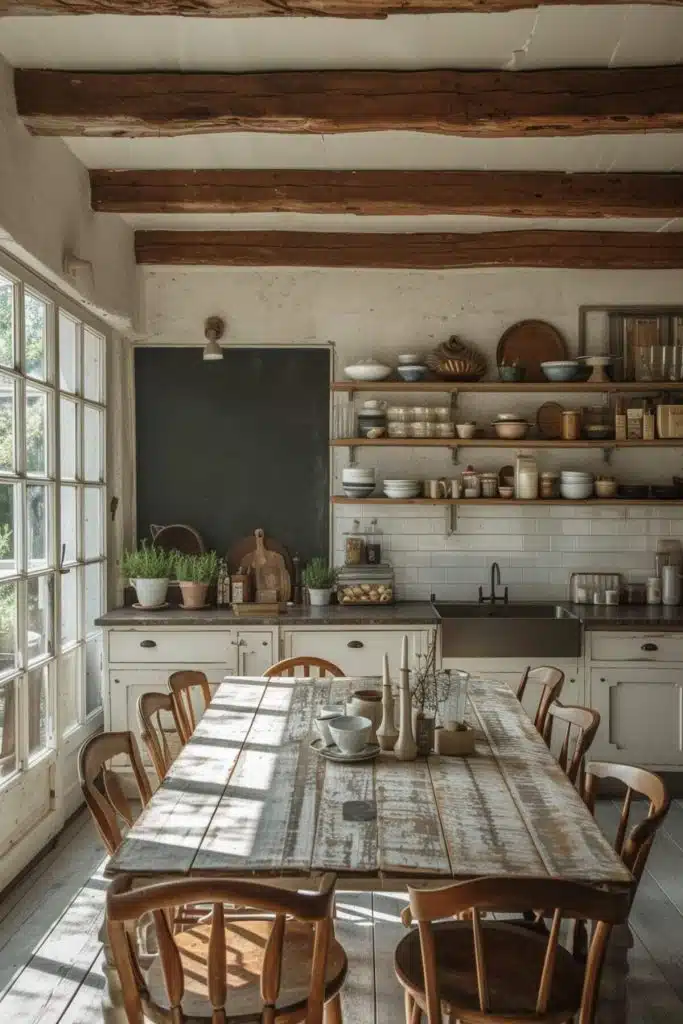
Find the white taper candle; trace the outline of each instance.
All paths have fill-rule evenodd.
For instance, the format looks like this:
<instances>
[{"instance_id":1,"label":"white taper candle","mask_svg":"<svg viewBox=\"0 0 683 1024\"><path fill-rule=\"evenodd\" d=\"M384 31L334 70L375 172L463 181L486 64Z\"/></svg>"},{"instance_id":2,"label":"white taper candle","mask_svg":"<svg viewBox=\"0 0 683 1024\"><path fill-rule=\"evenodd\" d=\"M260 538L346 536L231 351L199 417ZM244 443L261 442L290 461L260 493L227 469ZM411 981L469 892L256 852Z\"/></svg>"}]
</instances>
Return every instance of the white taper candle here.
<instances>
[{"instance_id":1,"label":"white taper candle","mask_svg":"<svg viewBox=\"0 0 683 1024\"><path fill-rule=\"evenodd\" d=\"M388 653L384 653L383 658L383 685L390 684L389 661Z\"/></svg>"},{"instance_id":2,"label":"white taper candle","mask_svg":"<svg viewBox=\"0 0 683 1024\"><path fill-rule=\"evenodd\" d=\"M404 634L402 638L401 655L401 669L408 669L408 636Z\"/></svg>"}]
</instances>

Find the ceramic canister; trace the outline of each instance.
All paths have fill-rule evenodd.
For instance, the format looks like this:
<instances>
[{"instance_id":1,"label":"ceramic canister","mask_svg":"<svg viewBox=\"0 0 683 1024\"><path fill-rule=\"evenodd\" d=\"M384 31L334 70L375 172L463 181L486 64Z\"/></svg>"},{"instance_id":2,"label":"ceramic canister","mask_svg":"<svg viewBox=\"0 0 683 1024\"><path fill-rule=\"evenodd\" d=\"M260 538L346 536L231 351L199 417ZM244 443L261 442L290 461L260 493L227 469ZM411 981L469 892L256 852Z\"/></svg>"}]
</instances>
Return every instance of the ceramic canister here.
<instances>
[{"instance_id":1,"label":"ceramic canister","mask_svg":"<svg viewBox=\"0 0 683 1024\"><path fill-rule=\"evenodd\" d=\"M354 691L346 704L346 711L348 715L362 716L367 718L373 723L369 739L370 743L377 743L377 730L381 722L383 712L381 691L372 689Z\"/></svg>"}]
</instances>

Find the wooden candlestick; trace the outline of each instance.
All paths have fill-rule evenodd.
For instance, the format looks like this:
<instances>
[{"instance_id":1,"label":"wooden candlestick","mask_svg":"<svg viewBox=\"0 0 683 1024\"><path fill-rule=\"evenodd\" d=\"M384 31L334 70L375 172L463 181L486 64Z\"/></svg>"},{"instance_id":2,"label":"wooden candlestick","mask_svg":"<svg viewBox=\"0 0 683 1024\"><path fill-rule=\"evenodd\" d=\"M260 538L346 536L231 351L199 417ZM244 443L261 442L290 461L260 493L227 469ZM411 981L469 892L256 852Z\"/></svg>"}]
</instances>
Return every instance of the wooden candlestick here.
<instances>
[{"instance_id":1,"label":"wooden candlestick","mask_svg":"<svg viewBox=\"0 0 683 1024\"><path fill-rule=\"evenodd\" d=\"M381 723L377 731L377 739L382 750L394 750L398 737L398 732L395 726L394 711L394 702L389 671L388 653L383 655L383 714Z\"/></svg>"},{"instance_id":2,"label":"wooden candlestick","mask_svg":"<svg viewBox=\"0 0 683 1024\"><path fill-rule=\"evenodd\" d=\"M403 635L402 642L401 667L400 674L400 716L399 735L394 750L397 759L405 761L415 760L417 756L417 746L414 738L412 722L412 707L409 683L408 654L408 637Z\"/></svg>"}]
</instances>

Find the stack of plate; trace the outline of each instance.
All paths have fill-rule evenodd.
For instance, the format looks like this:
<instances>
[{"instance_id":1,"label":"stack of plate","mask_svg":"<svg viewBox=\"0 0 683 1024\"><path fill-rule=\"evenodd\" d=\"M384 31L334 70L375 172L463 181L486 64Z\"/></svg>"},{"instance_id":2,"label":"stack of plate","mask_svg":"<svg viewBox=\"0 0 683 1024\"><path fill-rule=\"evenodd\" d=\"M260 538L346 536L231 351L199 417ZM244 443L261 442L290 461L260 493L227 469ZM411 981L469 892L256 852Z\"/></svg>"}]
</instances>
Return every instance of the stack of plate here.
<instances>
[{"instance_id":1,"label":"stack of plate","mask_svg":"<svg viewBox=\"0 0 683 1024\"><path fill-rule=\"evenodd\" d=\"M594 478L592 473L581 471L566 471L562 470L560 477L560 491L563 498L577 500L584 500L591 497L593 492L593 484Z\"/></svg>"},{"instance_id":2,"label":"stack of plate","mask_svg":"<svg viewBox=\"0 0 683 1024\"><path fill-rule=\"evenodd\" d=\"M373 468L369 469L363 469L359 467L349 466L342 469L342 487L346 497L360 499L368 497L372 494L375 488L375 471Z\"/></svg>"},{"instance_id":3,"label":"stack of plate","mask_svg":"<svg viewBox=\"0 0 683 1024\"><path fill-rule=\"evenodd\" d=\"M408 499L418 497L421 492L421 486L420 481L409 479L385 479L383 487L387 497L397 499Z\"/></svg>"}]
</instances>

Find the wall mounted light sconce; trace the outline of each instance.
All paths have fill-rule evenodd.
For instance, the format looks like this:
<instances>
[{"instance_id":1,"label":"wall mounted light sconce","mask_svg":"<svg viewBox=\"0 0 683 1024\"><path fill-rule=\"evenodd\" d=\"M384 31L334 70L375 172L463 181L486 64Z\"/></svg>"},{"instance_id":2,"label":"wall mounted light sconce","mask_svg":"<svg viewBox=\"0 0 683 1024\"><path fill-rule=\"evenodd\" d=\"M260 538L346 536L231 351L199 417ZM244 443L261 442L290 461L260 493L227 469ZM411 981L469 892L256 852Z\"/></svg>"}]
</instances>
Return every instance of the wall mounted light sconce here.
<instances>
[{"instance_id":1,"label":"wall mounted light sconce","mask_svg":"<svg viewBox=\"0 0 683 1024\"><path fill-rule=\"evenodd\" d=\"M217 361L223 359L222 347L218 344L219 339L223 337L225 330L225 322L221 317L213 316L206 319L204 327L204 335L207 341L203 351L203 360L208 361Z\"/></svg>"}]
</instances>

